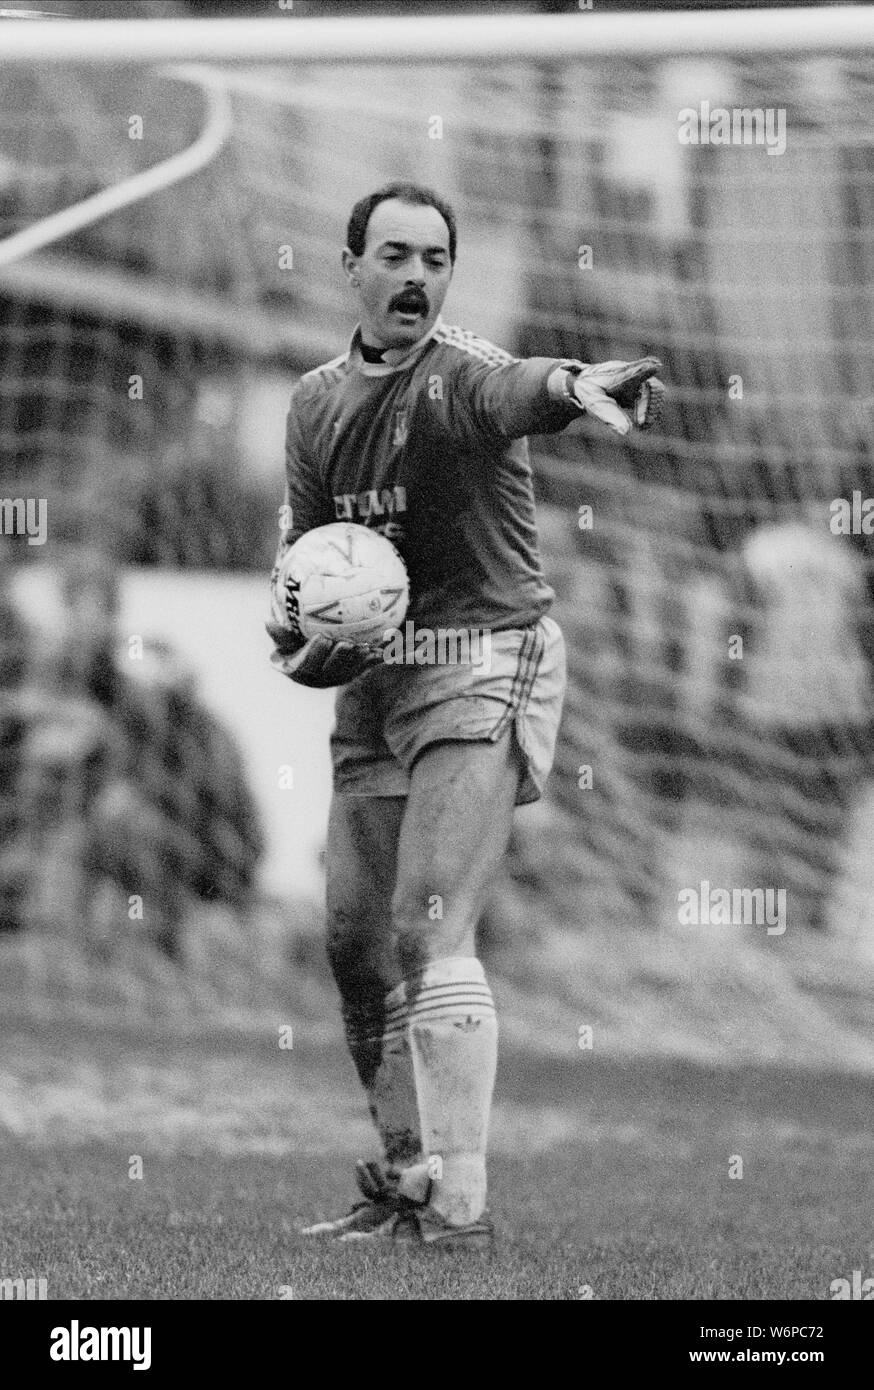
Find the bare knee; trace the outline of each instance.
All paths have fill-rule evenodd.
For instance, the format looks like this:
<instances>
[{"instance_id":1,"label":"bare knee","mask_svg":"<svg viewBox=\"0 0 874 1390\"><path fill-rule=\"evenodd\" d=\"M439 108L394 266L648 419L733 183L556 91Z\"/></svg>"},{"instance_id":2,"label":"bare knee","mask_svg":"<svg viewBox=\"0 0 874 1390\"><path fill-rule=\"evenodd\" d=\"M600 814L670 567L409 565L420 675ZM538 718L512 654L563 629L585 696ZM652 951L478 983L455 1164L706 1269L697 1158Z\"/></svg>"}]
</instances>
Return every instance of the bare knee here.
<instances>
[{"instance_id":1,"label":"bare knee","mask_svg":"<svg viewBox=\"0 0 874 1390\"><path fill-rule=\"evenodd\" d=\"M397 841L405 799L353 797L334 794L328 826L328 875L327 890L328 958L344 1000L383 996L401 980L394 954L389 903L394 880Z\"/></svg>"},{"instance_id":2,"label":"bare knee","mask_svg":"<svg viewBox=\"0 0 874 1390\"><path fill-rule=\"evenodd\" d=\"M397 964L387 946L384 925L373 921L367 904L348 899L342 903L329 903L327 917L327 953L333 975L344 1000L356 1000L364 1002L381 1001L385 995L400 979Z\"/></svg>"},{"instance_id":3,"label":"bare knee","mask_svg":"<svg viewBox=\"0 0 874 1390\"><path fill-rule=\"evenodd\" d=\"M441 892L436 885L445 882L438 873L433 873L427 881L419 875L408 876L399 881L392 900L392 920L400 968L405 978L411 978L422 971L430 961L447 956L473 954L476 914L474 907L458 892Z\"/></svg>"}]
</instances>

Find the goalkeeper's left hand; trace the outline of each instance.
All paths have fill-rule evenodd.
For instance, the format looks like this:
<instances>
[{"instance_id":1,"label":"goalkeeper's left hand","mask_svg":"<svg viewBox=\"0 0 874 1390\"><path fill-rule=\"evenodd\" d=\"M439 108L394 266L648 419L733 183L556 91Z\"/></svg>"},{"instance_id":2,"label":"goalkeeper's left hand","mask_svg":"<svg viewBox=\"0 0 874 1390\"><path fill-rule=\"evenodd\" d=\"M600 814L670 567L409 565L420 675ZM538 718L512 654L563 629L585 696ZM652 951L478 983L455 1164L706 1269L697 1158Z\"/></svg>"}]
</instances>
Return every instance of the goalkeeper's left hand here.
<instances>
[{"instance_id":1,"label":"goalkeeper's left hand","mask_svg":"<svg viewBox=\"0 0 874 1390\"><path fill-rule=\"evenodd\" d=\"M666 388L656 375L662 364L658 358L649 356L632 362L611 361L585 366L574 374L571 389L576 402L589 414L601 420L621 436L627 434L633 424L642 429L651 428L659 418Z\"/></svg>"}]
</instances>

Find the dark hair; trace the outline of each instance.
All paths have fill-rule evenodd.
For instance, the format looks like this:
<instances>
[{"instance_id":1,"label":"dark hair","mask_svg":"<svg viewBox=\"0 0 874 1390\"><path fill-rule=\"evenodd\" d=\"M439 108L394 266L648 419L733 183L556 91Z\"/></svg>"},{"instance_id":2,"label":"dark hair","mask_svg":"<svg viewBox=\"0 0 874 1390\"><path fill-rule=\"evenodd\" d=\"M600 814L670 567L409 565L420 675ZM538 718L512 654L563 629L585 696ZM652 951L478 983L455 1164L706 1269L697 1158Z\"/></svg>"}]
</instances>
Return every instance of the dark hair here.
<instances>
[{"instance_id":1,"label":"dark hair","mask_svg":"<svg viewBox=\"0 0 874 1390\"><path fill-rule=\"evenodd\" d=\"M367 227L373 210L382 202L394 198L408 204L434 207L445 220L449 233L449 261L454 265L456 253L457 230L455 215L451 206L433 190L410 182L397 181L386 185L357 202L351 212L347 229L347 246L354 256L360 256L364 253Z\"/></svg>"}]
</instances>

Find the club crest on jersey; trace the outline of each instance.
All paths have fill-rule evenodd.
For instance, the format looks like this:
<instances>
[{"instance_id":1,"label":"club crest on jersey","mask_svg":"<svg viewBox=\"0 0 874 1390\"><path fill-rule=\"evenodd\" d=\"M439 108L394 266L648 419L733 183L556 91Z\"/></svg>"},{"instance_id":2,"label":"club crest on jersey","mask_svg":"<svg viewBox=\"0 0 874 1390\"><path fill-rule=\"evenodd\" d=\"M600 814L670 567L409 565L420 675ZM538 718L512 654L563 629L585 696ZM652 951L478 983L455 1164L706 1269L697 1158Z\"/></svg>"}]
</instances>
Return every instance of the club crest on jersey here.
<instances>
[{"instance_id":1,"label":"club crest on jersey","mask_svg":"<svg viewBox=\"0 0 874 1390\"><path fill-rule=\"evenodd\" d=\"M401 409L395 412L394 419L394 428L393 445L396 447L402 447L407 442L408 434L408 426L407 413L406 409Z\"/></svg>"}]
</instances>

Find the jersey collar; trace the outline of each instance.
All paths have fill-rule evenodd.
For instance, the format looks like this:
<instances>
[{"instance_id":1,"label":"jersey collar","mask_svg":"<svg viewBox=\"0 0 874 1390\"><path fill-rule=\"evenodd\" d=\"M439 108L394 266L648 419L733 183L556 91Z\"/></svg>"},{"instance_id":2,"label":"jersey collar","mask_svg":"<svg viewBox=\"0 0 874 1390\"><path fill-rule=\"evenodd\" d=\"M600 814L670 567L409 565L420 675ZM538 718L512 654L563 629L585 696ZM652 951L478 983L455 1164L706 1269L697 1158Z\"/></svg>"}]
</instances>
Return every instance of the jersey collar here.
<instances>
[{"instance_id":1,"label":"jersey collar","mask_svg":"<svg viewBox=\"0 0 874 1390\"><path fill-rule=\"evenodd\" d=\"M385 350L383 363L366 363L360 351L360 324L355 326L346 355L348 362L366 376L384 376L404 369L414 362L443 325L442 317L439 313L429 332L408 347Z\"/></svg>"}]
</instances>

